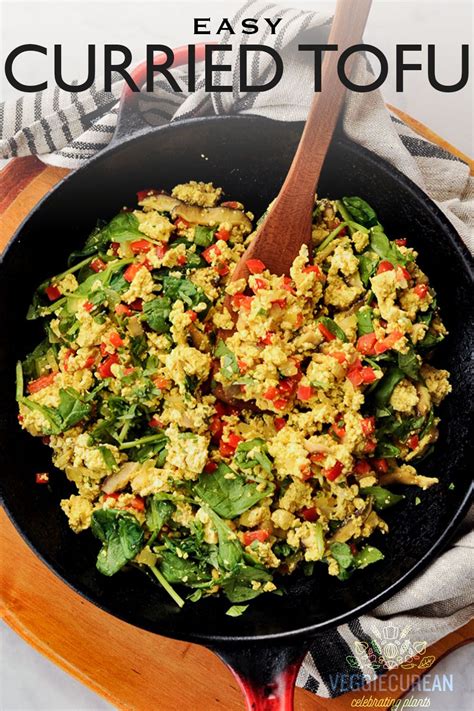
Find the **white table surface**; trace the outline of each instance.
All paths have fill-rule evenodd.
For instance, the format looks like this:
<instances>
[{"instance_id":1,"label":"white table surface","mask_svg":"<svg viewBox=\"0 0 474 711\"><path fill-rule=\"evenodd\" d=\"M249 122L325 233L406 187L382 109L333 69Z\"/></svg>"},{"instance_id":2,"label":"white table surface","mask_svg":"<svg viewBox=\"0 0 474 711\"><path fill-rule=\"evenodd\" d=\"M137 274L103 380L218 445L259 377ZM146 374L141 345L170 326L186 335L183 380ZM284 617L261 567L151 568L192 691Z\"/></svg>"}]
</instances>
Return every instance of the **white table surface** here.
<instances>
[{"instance_id":1,"label":"white table surface","mask_svg":"<svg viewBox=\"0 0 474 711\"><path fill-rule=\"evenodd\" d=\"M172 46L193 42L192 25L186 18L231 16L233 9L241 4L235 0L227 0L223 13L223 3L206 0L181 0L153 2L124 2L105 0L93 3L73 0L47 1L0 0L0 35L3 54L22 43L32 42L49 46L56 42L68 47L67 63L72 77L87 43L115 42L129 45L137 62L141 59L145 44L158 42ZM367 42L377 45L390 57L396 43L435 43L443 60L443 70L438 77L443 81L454 81L459 72L459 44L472 42L473 4L468 0L375 0L365 37ZM32 649L4 624L0 622L0 711L101 711L112 707ZM383 90L385 99L425 123L458 148L471 155L473 151L472 87L468 87L459 93L445 94L436 91L414 75L408 76L403 94L396 93L393 76L389 76ZM418 692L413 695L422 699L429 698L431 711L472 711L472 668L474 644L453 653L436 667L439 674L453 674L454 692ZM38 81L47 69L40 61L27 78ZM2 99L14 98L18 93L4 83L1 88ZM288 4L314 8L316 3L303 0L286 0ZM318 3L327 7L331 3Z\"/></svg>"}]
</instances>

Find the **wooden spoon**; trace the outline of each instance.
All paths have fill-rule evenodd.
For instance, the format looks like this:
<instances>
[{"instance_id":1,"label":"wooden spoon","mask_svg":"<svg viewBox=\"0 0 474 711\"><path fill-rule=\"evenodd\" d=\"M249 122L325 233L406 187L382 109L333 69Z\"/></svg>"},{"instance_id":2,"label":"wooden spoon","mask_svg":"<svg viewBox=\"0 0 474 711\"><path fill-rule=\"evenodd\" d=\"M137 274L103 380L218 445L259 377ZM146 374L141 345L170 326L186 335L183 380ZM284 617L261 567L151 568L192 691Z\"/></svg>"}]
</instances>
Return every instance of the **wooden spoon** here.
<instances>
[{"instance_id":1,"label":"wooden spoon","mask_svg":"<svg viewBox=\"0 0 474 711\"><path fill-rule=\"evenodd\" d=\"M288 174L271 210L247 249L237 264L230 281L248 277L247 259L260 259L271 272L279 275L288 274L293 261L304 244L311 245L312 219L316 187L343 103L346 90L338 75L337 65L341 53L349 46L360 43L371 5L371 0L338 0L329 38L328 44L338 45L338 51L329 51L325 53L322 69L322 91L314 96L304 131ZM345 72L348 77L357 54L352 54L345 64Z\"/></svg>"},{"instance_id":2,"label":"wooden spoon","mask_svg":"<svg viewBox=\"0 0 474 711\"><path fill-rule=\"evenodd\" d=\"M315 94L298 148L284 183L272 207L257 233L237 264L230 281L248 277L247 260L260 259L270 271L278 275L289 274L291 265L304 244L311 248L312 225L315 191L330 143L342 108L346 90L338 75L338 59L345 49L361 41L372 0L338 0L328 41L328 45L337 45L339 51L327 51L323 60L321 92ZM215 383L214 394L220 399L232 405L255 409L251 404L233 396L240 389ZM235 323L238 313L233 309L230 296L226 296L224 303ZM349 76L357 54L352 54L345 64L345 74ZM229 330L220 333L220 338L224 340L233 332Z\"/></svg>"}]
</instances>

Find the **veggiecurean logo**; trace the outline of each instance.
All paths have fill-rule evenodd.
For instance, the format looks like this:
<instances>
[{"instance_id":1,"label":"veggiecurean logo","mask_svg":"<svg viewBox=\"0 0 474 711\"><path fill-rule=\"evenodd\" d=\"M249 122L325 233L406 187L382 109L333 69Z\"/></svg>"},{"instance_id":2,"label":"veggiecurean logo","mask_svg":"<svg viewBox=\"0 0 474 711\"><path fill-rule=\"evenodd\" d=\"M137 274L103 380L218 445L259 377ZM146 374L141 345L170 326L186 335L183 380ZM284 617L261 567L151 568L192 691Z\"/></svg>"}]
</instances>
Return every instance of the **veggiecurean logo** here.
<instances>
[{"instance_id":1,"label":"veggiecurean logo","mask_svg":"<svg viewBox=\"0 0 474 711\"><path fill-rule=\"evenodd\" d=\"M430 706L430 697L417 698L409 695L401 699L397 698L402 688L427 694L434 691L450 692L454 690L453 674L426 673L436 661L435 656L426 653L427 645L426 641L418 640L412 641L409 636L412 626L400 628L391 623L381 628L372 627L372 637L370 642L357 641L354 646L354 654L346 657L347 664L354 669L353 673L338 673L330 675L329 684L331 691L341 693L352 691L356 689L373 692L351 699L350 707L377 708L389 708L393 711L401 711L408 708L425 708ZM399 666L403 671L403 678L399 675L384 674ZM380 692L387 693L387 696L380 696Z\"/></svg>"}]
</instances>

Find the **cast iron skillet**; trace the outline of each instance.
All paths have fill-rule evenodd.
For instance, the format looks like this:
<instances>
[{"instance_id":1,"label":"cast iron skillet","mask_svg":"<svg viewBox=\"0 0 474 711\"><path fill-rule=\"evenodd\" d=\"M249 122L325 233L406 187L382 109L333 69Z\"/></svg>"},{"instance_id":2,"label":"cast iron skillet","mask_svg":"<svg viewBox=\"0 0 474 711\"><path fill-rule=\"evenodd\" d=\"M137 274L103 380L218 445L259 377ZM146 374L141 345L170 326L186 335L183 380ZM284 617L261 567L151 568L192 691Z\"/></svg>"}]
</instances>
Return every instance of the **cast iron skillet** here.
<instances>
[{"instance_id":1,"label":"cast iron skillet","mask_svg":"<svg viewBox=\"0 0 474 711\"><path fill-rule=\"evenodd\" d=\"M14 390L14 364L34 346L40 336L40 326L24 320L35 287L45 278L62 269L71 250L81 245L99 217L109 219L124 205L134 205L136 190L152 187L171 188L174 184L192 179L211 181L224 187L227 199L239 199L258 216L280 188L296 147L303 126L247 116L210 117L185 121L159 128L136 128L137 113L130 113L130 104L138 100L134 94L124 106L115 142L85 166L68 177L36 206L15 234L0 264L0 318L1 482L4 504L19 532L56 574L82 595L106 611L134 625L170 637L200 643L214 650L231 666L246 692L249 709L291 709L296 670L305 651L318 635L374 607L400 589L444 547L468 508L470 483L468 420L472 399L469 388L472 298L472 270L468 254L454 229L428 197L391 166L340 136L334 140L320 181L319 196L361 195L374 206L389 235L404 236L420 253L419 261L438 293L441 310L451 335L437 353L435 361L452 371L453 393L441 408L442 425L435 453L419 467L422 473L439 476L441 483L426 492L406 488L406 502L389 512L390 535L375 542L385 552L385 560L360 572L345 584L328 576L324 565L312 577L287 580L287 596L264 595L253 602L244 616L232 619L224 614L229 605L225 600L205 600L179 611L172 601L140 571L132 570L109 579L96 572L95 561L98 545L89 533L78 536L71 532L57 502L73 492L62 473L53 471L50 488L34 486L35 472L52 469L48 448L18 428Z\"/></svg>"}]
</instances>

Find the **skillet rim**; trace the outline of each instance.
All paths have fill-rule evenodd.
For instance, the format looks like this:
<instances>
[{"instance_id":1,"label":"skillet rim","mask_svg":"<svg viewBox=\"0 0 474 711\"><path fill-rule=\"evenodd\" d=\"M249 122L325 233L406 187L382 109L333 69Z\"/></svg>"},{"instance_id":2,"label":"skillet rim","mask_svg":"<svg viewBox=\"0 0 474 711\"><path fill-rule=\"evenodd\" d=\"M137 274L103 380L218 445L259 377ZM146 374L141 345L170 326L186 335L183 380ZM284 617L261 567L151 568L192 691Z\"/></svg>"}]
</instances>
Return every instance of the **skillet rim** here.
<instances>
[{"instance_id":1,"label":"skillet rim","mask_svg":"<svg viewBox=\"0 0 474 711\"><path fill-rule=\"evenodd\" d=\"M347 622L380 604L391 597L417 575L450 540L466 514L474 497L474 485L471 483L451 520L443 532L424 555L399 579L376 596L355 608L323 622L279 633L250 635L222 635L195 633L170 635L157 631L153 625L131 621L131 616L115 614L89 594L79 590L75 583L68 580L41 554L17 522L1 493L2 484L0 479L0 494L3 507L15 528L32 551L61 581L86 600L112 616L136 627L171 638L190 641L210 646L232 644L236 642L258 644L271 642L280 643L314 637L319 633ZM470 280L474 282L474 262L467 247L450 221L434 201L406 176L385 160L340 133L334 138L335 143L346 146L363 160L386 172L388 167L396 182L403 185L406 190L431 213L457 253ZM25 225L49 198L78 173L87 169L95 160L103 160L122 146L152 133L158 135L185 125L205 124L211 122L250 122L256 125L267 123L287 123L253 115L227 115L223 116L206 116L178 121L152 129L143 129L130 136L126 136L117 140L113 139L107 148L97 154L84 165L68 174L39 201L23 220L7 244L0 258L0 273L9 251L20 237ZM303 126L303 122L288 122L294 126L298 124Z\"/></svg>"}]
</instances>

